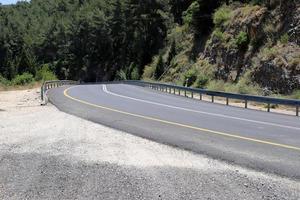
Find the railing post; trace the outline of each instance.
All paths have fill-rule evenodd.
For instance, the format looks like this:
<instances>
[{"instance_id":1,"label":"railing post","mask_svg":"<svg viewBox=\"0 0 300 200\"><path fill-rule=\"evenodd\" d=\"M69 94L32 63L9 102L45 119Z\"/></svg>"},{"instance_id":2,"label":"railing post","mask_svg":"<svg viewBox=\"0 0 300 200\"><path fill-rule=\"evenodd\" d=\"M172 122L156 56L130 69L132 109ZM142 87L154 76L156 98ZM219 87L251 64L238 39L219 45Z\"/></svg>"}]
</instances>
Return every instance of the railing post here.
<instances>
[{"instance_id":1,"label":"railing post","mask_svg":"<svg viewBox=\"0 0 300 200\"><path fill-rule=\"evenodd\" d=\"M213 104L214 102L214 96L212 94L212 100L211 98Z\"/></svg>"},{"instance_id":2,"label":"railing post","mask_svg":"<svg viewBox=\"0 0 300 200\"><path fill-rule=\"evenodd\" d=\"M299 106L297 104L296 109L296 115L298 118L299 114Z\"/></svg>"},{"instance_id":3,"label":"railing post","mask_svg":"<svg viewBox=\"0 0 300 200\"><path fill-rule=\"evenodd\" d=\"M41 90L41 100L44 101L44 85L42 85Z\"/></svg>"},{"instance_id":4,"label":"railing post","mask_svg":"<svg viewBox=\"0 0 300 200\"><path fill-rule=\"evenodd\" d=\"M176 94L176 88L174 86L174 90L173 93Z\"/></svg>"},{"instance_id":5,"label":"railing post","mask_svg":"<svg viewBox=\"0 0 300 200\"><path fill-rule=\"evenodd\" d=\"M269 104L271 103L268 103L267 110L267 112L270 112L271 105Z\"/></svg>"},{"instance_id":6,"label":"railing post","mask_svg":"<svg viewBox=\"0 0 300 200\"><path fill-rule=\"evenodd\" d=\"M245 100L245 107L247 110L248 106L248 100Z\"/></svg>"},{"instance_id":7,"label":"railing post","mask_svg":"<svg viewBox=\"0 0 300 200\"><path fill-rule=\"evenodd\" d=\"M194 95L192 91L191 94L191 98L194 98Z\"/></svg>"},{"instance_id":8,"label":"railing post","mask_svg":"<svg viewBox=\"0 0 300 200\"><path fill-rule=\"evenodd\" d=\"M187 93L185 89L184 92L185 97L187 97Z\"/></svg>"},{"instance_id":9,"label":"railing post","mask_svg":"<svg viewBox=\"0 0 300 200\"><path fill-rule=\"evenodd\" d=\"M198 94L200 95L200 100L202 100L202 93Z\"/></svg>"},{"instance_id":10,"label":"railing post","mask_svg":"<svg viewBox=\"0 0 300 200\"><path fill-rule=\"evenodd\" d=\"M226 97L226 103L227 107L229 104L229 99L230 98Z\"/></svg>"},{"instance_id":11,"label":"railing post","mask_svg":"<svg viewBox=\"0 0 300 200\"><path fill-rule=\"evenodd\" d=\"M179 95L178 93L179 97L181 94L181 90L179 88Z\"/></svg>"}]
</instances>

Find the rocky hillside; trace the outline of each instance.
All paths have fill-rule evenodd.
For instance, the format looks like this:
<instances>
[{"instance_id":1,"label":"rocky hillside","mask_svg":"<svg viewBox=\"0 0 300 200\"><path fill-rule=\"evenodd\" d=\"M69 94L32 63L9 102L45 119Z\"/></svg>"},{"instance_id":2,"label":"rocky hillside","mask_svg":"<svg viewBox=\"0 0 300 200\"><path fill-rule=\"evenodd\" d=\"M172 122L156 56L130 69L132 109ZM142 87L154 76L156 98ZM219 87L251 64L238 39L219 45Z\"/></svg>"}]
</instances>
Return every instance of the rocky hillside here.
<instances>
[{"instance_id":1,"label":"rocky hillside","mask_svg":"<svg viewBox=\"0 0 300 200\"><path fill-rule=\"evenodd\" d=\"M205 27L207 31L201 31L204 27L195 26L195 23L189 23L189 19L196 20L204 16L200 16L193 13L197 7L194 2L183 14L183 25L176 24L168 34L168 45L153 60L145 69L143 77L146 79L151 79L156 78L168 82L175 82L179 84L197 87L243 93L260 94L268 95L273 94L291 94L297 92L300 88L300 2L292 0L285 1L274 0L263 3L245 3L235 2L222 5L214 10L212 14L213 25Z\"/></svg>"}]
</instances>

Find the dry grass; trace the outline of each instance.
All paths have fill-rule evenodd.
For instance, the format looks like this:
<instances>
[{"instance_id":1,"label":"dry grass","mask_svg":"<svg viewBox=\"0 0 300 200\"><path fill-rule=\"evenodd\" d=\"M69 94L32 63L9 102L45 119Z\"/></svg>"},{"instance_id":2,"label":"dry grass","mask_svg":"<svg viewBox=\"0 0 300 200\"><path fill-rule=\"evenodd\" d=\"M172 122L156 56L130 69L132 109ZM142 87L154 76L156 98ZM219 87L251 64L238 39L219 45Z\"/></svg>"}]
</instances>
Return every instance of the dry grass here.
<instances>
[{"instance_id":1,"label":"dry grass","mask_svg":"<svg viewBox=\"0 0 300 200\"><path fill-rule=\"evenodd\" d=\"M38 88L42 86L42 82L35 82L25 85L16 85L10 86L0 85L0 91L8 91L23 90Z\"/></svg>"}]
</instances>

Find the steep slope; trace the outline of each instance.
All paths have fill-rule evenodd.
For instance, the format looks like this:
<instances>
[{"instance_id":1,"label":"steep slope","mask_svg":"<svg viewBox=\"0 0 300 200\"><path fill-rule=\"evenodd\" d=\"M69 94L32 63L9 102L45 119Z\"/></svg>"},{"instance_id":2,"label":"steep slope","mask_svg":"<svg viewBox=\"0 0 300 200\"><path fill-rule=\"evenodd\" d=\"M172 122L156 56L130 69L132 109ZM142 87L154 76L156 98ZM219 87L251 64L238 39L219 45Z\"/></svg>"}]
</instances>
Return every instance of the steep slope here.
<instances>
[{"instance_id":1,"label":"steep slope","mask_svg":"<svg viewBox=\"0 0 300 200\"><path fill-rule=\"evenodd\" d=\"M236 2L227 5L223 5L216 9L212 16L214 24L209 35L202 34L199 38L188 24L178 25L172 30L168 36L168 41L175 41L176 47L176 55L170 59L171 46L172 42L160 53L165 60L165 71L159 79L169 82L175 82L180 84L234 92L245 93L263 94L268 95L272 93L290 94L294 91L300 88L300 48L299 44L300 38L300 3L295 1L272 1L271 3L263 4L244 4ZM156 64L158 59L154 59L152 63L146 67L144 78L152 78L151 72L155 73ZM195 56L195 49L199 50ZM206 27L197 27L201 29Z\"/></svg>"}]
</instances>

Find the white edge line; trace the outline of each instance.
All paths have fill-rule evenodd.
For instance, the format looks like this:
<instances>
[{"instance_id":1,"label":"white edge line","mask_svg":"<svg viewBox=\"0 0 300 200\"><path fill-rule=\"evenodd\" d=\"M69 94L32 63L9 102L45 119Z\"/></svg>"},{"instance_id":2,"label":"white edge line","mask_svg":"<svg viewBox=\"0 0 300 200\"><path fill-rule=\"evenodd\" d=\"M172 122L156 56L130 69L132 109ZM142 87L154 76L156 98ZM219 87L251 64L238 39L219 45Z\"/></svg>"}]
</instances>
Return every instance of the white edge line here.
<instances>
[{"instance_id":1,"label":"white edge line","mask_svg":"<svg viewBox=\"0 0 300 200\"><path fill-rule=\"evenodd\" d=\"M123 98L130 99L136 101L147 103L149 104L161 106L171 108L195 113L202 114L219 117L225 118L232 119L249 122L253 123L266 125L279 127L284 128L292 129L296 130L300 130L300 128L291 126L289 126L278 124L267 122L252 120L244 118L235 117L227 115L212 113L207 112L203 111L198 111L180 107L154 102L146 100L140 99L135 98L118 94L112 92L107 89L106 85L105 86L104 84L102 88L105 93L115 96Z\"/></svg>"}]
</instances>

